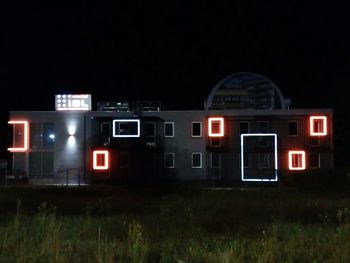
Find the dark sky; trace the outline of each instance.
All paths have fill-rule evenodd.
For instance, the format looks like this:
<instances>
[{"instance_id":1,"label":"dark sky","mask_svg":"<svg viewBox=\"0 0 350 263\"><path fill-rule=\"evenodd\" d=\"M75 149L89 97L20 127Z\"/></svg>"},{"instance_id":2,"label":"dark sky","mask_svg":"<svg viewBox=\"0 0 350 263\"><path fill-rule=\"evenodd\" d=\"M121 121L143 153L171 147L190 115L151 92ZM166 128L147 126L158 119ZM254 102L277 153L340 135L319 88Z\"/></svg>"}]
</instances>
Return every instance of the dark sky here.
<instances>
[{"instance_id":1,"label":"dark sky","mask_svg":"<svg viewBox=\"0 0 350 263\"><path fill-rule=\"evenodd\" d=\"M215 84L227 75L242 71L250 71L262 74L273 80L287 97L292 97L293 107L333 107L350 83L350 43L347 6L336 5L334 1L325 3L298 3L291 1L235 1L206 4L206 1L186 1L118 1L113 5L99 5L81 4L65 8L32 4L28 6L8 6L0 8L0 63L1 121L6 123L8 110L54 110L54 93L92 93L93 102L107 100L160 99L167 109L183 109L202 108L204 99Z\"/></svg>"}]
</instances>

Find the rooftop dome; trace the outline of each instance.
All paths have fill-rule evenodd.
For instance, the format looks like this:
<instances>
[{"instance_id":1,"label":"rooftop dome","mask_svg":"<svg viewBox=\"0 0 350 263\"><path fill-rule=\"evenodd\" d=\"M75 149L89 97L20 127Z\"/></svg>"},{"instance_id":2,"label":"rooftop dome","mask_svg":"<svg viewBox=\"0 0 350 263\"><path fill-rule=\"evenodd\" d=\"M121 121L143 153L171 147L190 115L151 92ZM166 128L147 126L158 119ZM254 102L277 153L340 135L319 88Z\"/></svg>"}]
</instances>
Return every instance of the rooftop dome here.
<instances>
[{"instance_id":1,"label":"rooftop dome","mask_svg":"<svg viewBox=\"0 0 350 263\"><path fill-rule=\"evenodd\" d=\"M279 109L286 109L286 101L281 91L271 80L264 76L255 73L245 72L241 72L228 76L223 79L213 88L205 102L205 109L215 109L219 110L224 109L252 109L256 110Z\"/></svg>"}]
</instances>

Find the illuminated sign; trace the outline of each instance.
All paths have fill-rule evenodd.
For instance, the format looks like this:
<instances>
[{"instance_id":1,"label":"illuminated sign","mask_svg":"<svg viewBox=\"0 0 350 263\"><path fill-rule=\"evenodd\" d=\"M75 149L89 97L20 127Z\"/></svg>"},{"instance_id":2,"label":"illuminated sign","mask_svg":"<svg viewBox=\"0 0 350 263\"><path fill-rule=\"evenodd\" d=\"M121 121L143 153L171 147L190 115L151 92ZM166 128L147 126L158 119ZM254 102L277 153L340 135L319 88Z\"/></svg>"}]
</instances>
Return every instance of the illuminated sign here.
<instances>
[{"instance_id":1,"label":"illuminated sign","mask_svg":"<svg viewBox=\"0 0 350 263\"><path fill-rule=\"evenodd\" d=\"M131 137L140 137L140 120L138 119L119 119L117 120L113 120L113 137L122 137L126 138Z\"/></svg>"},{"instance_id":2,"label":"illuminated sign","mask_svg":"<svg viewBox=\"0 0 350 263\"><path fill-rule=\"evenodd\" d=\"M327 135L327 117L325 116L310 116L310 135L313 136L323 136Z\"/></svg>"},{"instance_id":3,"label":"illuminated sign","mask_svg":"<svg viewBox=\"0 0 350 263\"><path fill-rule=\"evenodd\" d=\"M208 131L209 137L223 137L224 135L224 118L222 117L209 117L208 120Z\"/></svg>"},{"instance_id":4,"label":"illuminated sign","mask_svg":"<svg viewBox=\"0 0 350 263\"><path fill-rule=\"evenodd\" d=\"M90 111L91 109L91 95L89 94L68 94L63 95L55 95L55 107L56 111Z\"/></svg>"},{"instance_id":5,"label":"illuminated sign","mask_svg":"<svg viewBox=\"0 0 350 263\"><path fill-rule=\"evenodd\" d=\"M306 166L305 155L305 151L295 150L293 150L288 152L288 160L289 170L305 170Z\"/></svg>"},{"instance_id":6,"label":"illuminated sign","mask_svg":"<svg viewBox=\"0 0 350 263\"><path fill-rule=\"evenodd\" d=\"M260 182L264 181L269 182L274 182L278 181L278 172L277 174L278 169L278 165L277 148L277 134L261 133L255 133L253 134L241 134L241 180L244 181L251 181ZM273 137L274 139L274 178L270 179L266 179L260 178L262 179L256 178L246 178L245 174L244 159L244 138L247 137L260 137L262 136L269 137Z\"/></svg>"},{"instance_id":7,"label":"illuminated sign","mask_svg":"<svg viewBox=\"0 0 350 263\"><path fill-rule=\"evenodd\" d=\"M93 169L96 170L105 170L109 169L109 152L106 150L97 150L93 151Z\"/></svg>"},{"instance_id":8,"label":"illuminated sign","mask_svg":"<svg viewBox=\"0 0 350 263\"><path fill-rule=\"evenodd\" d=\"M13 128L14 133L13 136L13 147L9 148L8 147L8 151L13 152L24 152L28 149L29 143L29 132L28 121L22 120L13 121L9 121L8 123L14 125Z\"/></svg>"}]
</instances>

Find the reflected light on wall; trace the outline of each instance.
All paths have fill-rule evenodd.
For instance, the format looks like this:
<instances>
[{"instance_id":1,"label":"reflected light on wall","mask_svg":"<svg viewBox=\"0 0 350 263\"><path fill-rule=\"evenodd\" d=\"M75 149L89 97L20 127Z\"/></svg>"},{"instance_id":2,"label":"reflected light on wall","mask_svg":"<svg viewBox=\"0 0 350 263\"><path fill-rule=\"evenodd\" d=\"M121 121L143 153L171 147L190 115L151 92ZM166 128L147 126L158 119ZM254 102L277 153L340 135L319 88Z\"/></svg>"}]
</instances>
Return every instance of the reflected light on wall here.
<instances>
[{"instance_id":1,"label":"reflected light on wall","mask_svg":"<svg viewBox=\"0 0 350 263\"><path fill-rule=\"evenodd\" d=\"M23 146L21 147L12 147L8 148L8 151L13 152L24 152L28 149L29 143L29 132L28 121L24 120L20 120L16 121L12 120L7 123L14 125L15 128L15 125L23 125ZM15 144L15 140L13 143Z\"/></svg>"},{"instance_id":2,"label":"reflected light on wall","mask_svg":"<svg viewBox=\"0 0 350 263\"><path fill-rule=\"evenodd\" d=\"M73 148L76 146L76 138L72 135L68 137L68 139L67 143L68 147Z\"/></svg>"}]
</instances>

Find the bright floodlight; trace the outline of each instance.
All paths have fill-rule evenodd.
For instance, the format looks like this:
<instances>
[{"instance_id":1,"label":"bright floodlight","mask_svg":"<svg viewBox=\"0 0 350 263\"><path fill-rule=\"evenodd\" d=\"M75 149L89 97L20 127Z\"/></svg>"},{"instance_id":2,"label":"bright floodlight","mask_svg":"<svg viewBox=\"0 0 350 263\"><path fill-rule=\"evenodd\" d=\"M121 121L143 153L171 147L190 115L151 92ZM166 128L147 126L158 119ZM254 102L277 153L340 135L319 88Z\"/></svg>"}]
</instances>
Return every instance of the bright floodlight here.
<instances>
[{"instance_id":1,"label":"bright floodlight","mask_svg":"<svg viewBox=\"0 0 350 263\"><path fill-rule=\"evenodd\" d=\"M278 181L278 166L277 147L277 134L271 133L253 133L251 134L241 134L241 180L244 181L264 182L274 182ZM248 178L245 177L244 162L244 138L247 137L261 137L259 136L272 137L274 138L274 154L275 158L274 165L274 178L270 179Z\"/></svg>"},{"instance_id":2,"label":"bright floodlight","mask_svg":"<svg viewBox=\"0 0 350 263\"><path fill-rule=\"evenodd\" d=\"M97 150L93 151L93 169L96 170L105 170L109 169L109 152L106 150Z\"/></svg>"},{"instance_id":3,"label":"bright floodlight","mask_svg":"<svg viewBox=\"0 0 350 263\"><path fill-rule=\"evenodd\" d=\"M222 117L209 117L208 120L208 131L209 137L223 137L224 135L224 118ZM213 126L215 125L219 125L219 131L213 131Z\"/></svg>"},{"instance_id":4,"label":"bright floodlight","mask_svg":"<svg viewBox=\"0 0 350 263\"><path fill-rule=\"evenodd\" d=\"M313 136L326 136L327 134L327 117L325 116L310 116L310 122L309 120L310 126L310 135Z\"/></svg>"},{"instance_id":5,"label":"bright floodlight","mask_svg":"<svg viewBox=\"0 0 350 263\"><path fill-rule=\"evenodd\" d=\"M292 150L288 152L288 160L289 170L304 170L306 169L305 152L306 151L298 150Z\"/></svg>"},{"instance_id":6,"label":"bright floodlight","mask_svg":"<svg viewBox=\"0 0 350 263\"><path fill-rule=\"evenodd\" d=\"M117 120L113 120L113 137L122 137L126 138L131 137L140 137L140 120L138 119L119 119ZM134 135L134 133L126 134L120 134L120 124L124 124L122 123L136 123L137 127L137 131ZM119 125L118 129L117 131L116 128L117 123ZM118 135L116 132L118 131Z\"/></svg>"},{"instance_id":7,"label":"bright floodlight","mask_svg":"<svg viewBox=\"0 0 350 263\"><path fill-rule=\"evenodd\" d=\"M8 122L9 124L18 125L23 125L23 146L21 147L14 147L8 148L8 151L13 152L24 152L28 149L29 143L29 134L28 121L24 120L17 120L15 121L13 120ZM15 141L14 142L15 144Z\"/></svg>"}]
</instances>

